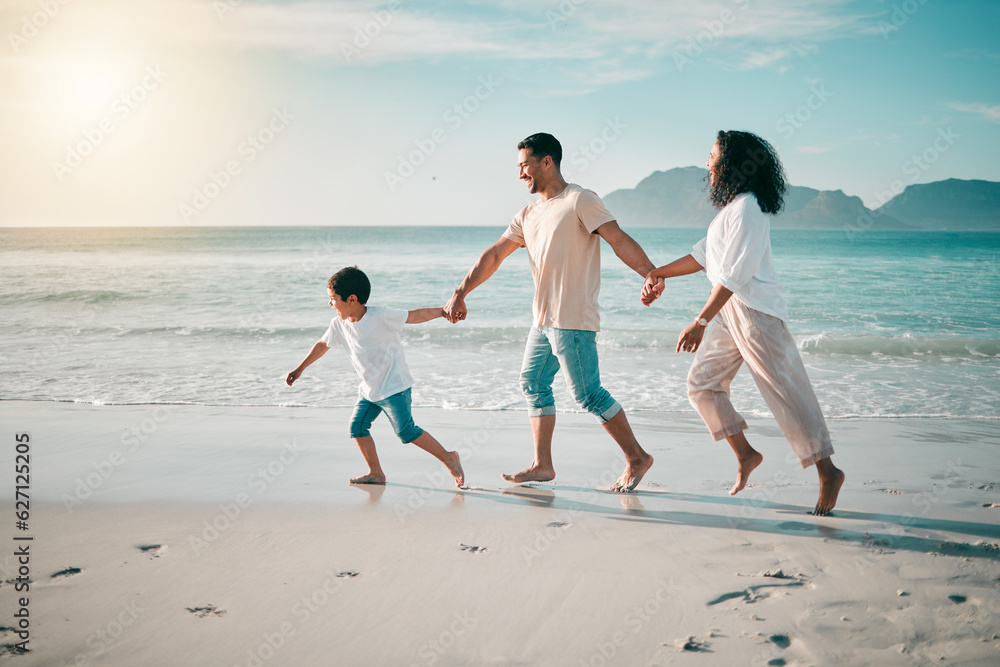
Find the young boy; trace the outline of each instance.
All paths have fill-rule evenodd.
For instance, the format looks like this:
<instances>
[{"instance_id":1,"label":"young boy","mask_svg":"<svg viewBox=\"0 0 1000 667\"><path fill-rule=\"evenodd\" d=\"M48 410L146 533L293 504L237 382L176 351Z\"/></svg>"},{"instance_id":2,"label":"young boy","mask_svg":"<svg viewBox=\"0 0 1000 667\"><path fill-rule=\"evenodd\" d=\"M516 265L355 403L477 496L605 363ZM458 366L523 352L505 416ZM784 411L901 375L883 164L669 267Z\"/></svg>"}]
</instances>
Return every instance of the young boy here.
<instances>
[{"instance_id":1,"label":"young boy","mask_svg":"<svg viewBox=\"0 0 1000 667\"><path fill-rule=\"evenodd\" d=\"M458 487L464 487L464 474L458 453L445 450L433 436L415 425L411 413L411 393L412 379L405 361L400 335L403 324L422 323L444 315L442 308L424 308L407 311L366 305L371 290L370 281L358 267L345 267L332 276L327 283L330 304L337 312L324 336L316 342L306 357L285 379L289 387L301 376L305 369L325 354L330 347L338 343L345 347L360 378L359 396L350 425L350 436L356 440L369 469L369 474L349 480L353 484L384 484L386 480L369 429L375 418L384 410L401 442L415 444L440 460L453 476Z\"/></svg>"}]
</instances>

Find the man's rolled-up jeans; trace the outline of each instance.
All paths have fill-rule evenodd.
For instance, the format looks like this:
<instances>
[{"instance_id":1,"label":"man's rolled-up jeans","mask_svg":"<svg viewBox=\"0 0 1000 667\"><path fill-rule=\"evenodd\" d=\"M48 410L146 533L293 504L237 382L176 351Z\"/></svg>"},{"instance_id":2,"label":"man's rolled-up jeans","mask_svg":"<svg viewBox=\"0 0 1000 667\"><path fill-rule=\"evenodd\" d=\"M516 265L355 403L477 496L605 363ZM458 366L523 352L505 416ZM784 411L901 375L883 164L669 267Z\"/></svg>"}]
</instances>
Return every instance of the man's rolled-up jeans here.
<instances>
[{"instance_id":1,"label":"man's rolled-up jeans","mask_svg":"<svg viewBox=\"0 0 1000 667\"><path fill-rule=\"evenodd\" d=\"M596 332L591 331L532 326L528 336L520 376L520 385L527 402L529 415L533 417L556 414L552 385L555 374L561 368L564 374L568 389L579 406L598 417L602 423L612 419L621 409L621 405L601 386L596 343Z\"/></svg>"}]
</instances>

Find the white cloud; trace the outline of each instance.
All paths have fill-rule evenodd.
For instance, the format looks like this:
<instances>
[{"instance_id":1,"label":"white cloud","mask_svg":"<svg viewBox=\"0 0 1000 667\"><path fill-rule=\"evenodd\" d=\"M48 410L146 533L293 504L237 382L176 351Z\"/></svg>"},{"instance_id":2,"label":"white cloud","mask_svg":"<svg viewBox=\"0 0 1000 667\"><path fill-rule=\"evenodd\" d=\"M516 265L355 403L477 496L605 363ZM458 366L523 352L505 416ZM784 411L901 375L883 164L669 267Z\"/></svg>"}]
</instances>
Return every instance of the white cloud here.
<instances>
[{"instance_id":1,"label":"white cloud","mask_svg":"<svg viewBox=\"0 0 1000 667\"><path fill-rule=\"evenodd\" d=\"M243 4L226 14L216 27L202 36L205 40L243 48L270 51L281 51L302 57L373 63L413 58L453 55L493 54L507 51L509 47L496 38L497 29L490 25L425 15L413 10L410 4L401 4L398 9L376 8L356 2L301 2L289 4Z\"/></svg>"},{"instance_id":2,"label":"white cloud","mask_svg":"<svg viewBox=\"0 0 1000 667\"><path fill-rule=\"evenodd\" d=\"M993 60L1000 60L1000 52L994 50L980 49L976 49L966 48L968 49L957 50L944 54L944 57L963 59L974 61Z\"/></svg>"},{"instance_id":3,"label":"white cloud","mask_svg":"<svg viewBox=\"0 0 1000 667\"><path fill-rule=\"evenodd\" d=\"M545 62L550 75L560 79L559 94L572 94L676 69L676 55L694 47L718 65L737 70L771 68L784 73L796 58L817 53L819 42L863 34L872 21L847 9L848 0L770 0L765 6L751 0L707 0L696 3L679 0L499 0L490 3L437 0L374 3L360 0L263 0L99 0L68 4L45 30L86 39L88 35L105 34L110 41L131 41L131 46L279 53L332 66L368 65L418 60L499 59L521 64L520 70L527 73L535 62ZM26 12L32 11L35 0L12 0L0 9L0 28L16 29ZM34 42L25 50L39 52Z\"/></svg>"},{"instance_id":4,"label":"white cloud","mask_svg":"<svg viewBox=\"0 0 1000 667\"><path fill-rule=\"evenodd\" d=\"M59 22L128 19L131 29L176 44L284 52L297 57L346 63L351 49L358 49L356 61L372 64L416 58L463 57L501 57L515 59L572 59L587 62L619 60L642 63L642 70L654 69L657 61L672 62L673 51L694 44L733 53L742 68L774 66L794 56L815 52L815 42L862 34L869 26L870 18L846 11L847 0L771 0L765 8L749 0L711 0L695 3L677 0L501 0L492 3L408 2L375 4L355 0L268 2L217 0L111 0L68 5ZM14 27L32 3L18 0L0 11L0 23Z\"/></svg>"},{"instance_id":5,"label":"white cloud","mask_svg":"<svg viewBox=\"0 0 1000 667\"><path fill-rule=\"evenodd\" d=\"M818 45L807 43L798 43L792 45L748 52L742 57L742 61L736 67L740 70L748 70L774 66L781 72L787 71L787 66L780 64L794 57L800 57L819 52Z\"/></svg>"},{"instance_id":6,"label":"white cloud","mask_svg":"<svg viewBox=\"0 0 1000 667\"><path fill-rule=\"evenodd\" d=\"M1000 122L1000 105L996 105L990 106L984 103L971 103L953 102L948 104L948 107L959 112L968 113L979 117L980 120L984 120L990 122Z\"/></svg>"},{"instance_id":7,"label":"white cloud","mask_svg":"<svg viewBox=\"0 0 1000 667\"><path fill-rule=\"evenodd\" d=\"M836 144L824 144L826 145L814 146L804 145L796 147L795 151L806 154L822 154L828 152L836 147Z\"/></svg>"}]
</instances>

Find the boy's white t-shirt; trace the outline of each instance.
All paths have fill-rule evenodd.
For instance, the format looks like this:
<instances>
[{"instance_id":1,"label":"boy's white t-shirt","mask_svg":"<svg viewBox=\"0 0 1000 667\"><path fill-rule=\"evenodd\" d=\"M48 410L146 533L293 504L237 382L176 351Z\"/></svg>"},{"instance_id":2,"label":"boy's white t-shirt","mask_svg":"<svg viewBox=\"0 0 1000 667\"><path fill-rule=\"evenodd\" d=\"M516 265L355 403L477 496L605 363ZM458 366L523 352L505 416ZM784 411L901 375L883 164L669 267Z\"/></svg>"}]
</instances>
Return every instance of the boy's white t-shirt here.
<instances>
[{"instance_id":1,"label":"boy's white t-shirt","mask_svg":"<svg viewBox=\"0 0 1000 667\"><path fill-rule=\"evenodd\" d=\"M413 382L404 357L400 332L408 317L408 311L379 306L368 306L366 313L358 322L352 322L335 316L321 340L330 348L337 344L344 346L356 371L360 377L359 394L369 401L379 401L410 388Z\"/></svg>"},{"instance_id":2,"label":"boy's white t-shirt","mask_svg":"<svg viewBox=\"0 0 1000 667\"><path fill-rule=\"evenodd\" d=\"M751 193L742 193L722 209L709 225L707 236L694 246L691 255L703 267L712 285L720 284L734 293L734 297L749 307L788 322L788 310L783 295L783 287L777 277L771 253L769 216L762 212L755 196Z\"/></svg>"}]
</instances>

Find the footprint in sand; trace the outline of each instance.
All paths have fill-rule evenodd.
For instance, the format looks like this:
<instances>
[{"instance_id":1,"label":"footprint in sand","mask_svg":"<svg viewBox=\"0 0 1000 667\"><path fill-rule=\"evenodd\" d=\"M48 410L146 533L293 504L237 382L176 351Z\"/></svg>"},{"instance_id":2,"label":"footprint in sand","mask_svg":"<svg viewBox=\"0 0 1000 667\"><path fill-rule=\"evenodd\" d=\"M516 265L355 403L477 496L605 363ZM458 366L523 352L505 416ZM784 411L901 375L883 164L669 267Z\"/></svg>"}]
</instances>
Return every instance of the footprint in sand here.
<instances>
[{"instance_id":1,"label":"footprint in sand","mask_svg":"<svg viewBox=\"0 0 1000 667\"><path fill-rule=\"evenodd\" d=\"M740 599L748 604L752 604L757 602L770 596L770 592L761 592L762 589L771 588L796 587L804 586L807 582L806 578L794 579L788 576L788 583L762 584L751 586L743 590L723 594L708 602L706 606L713 606L729 600Z\"/></svg>"},{"instance_id":2,"label":"footprint in sand","mask_svg":"<svg viewBox=\"0 0 1000 667\"><path fill-rule=\"evenodd\" d=\"M558 527L556 528L563 527L569 525L567 522L555 521L547 524L547 527Z\"/></svg>"},{"instance_id":3,"label":"footprint in sand","mask_svg":"<svg viewBox=\"0 0 1000 667\"><path fill-rule=\"evenodd\" d=\"M973 548L972 544L967 543L950 541L940 542L938 549L938 553L945 555L956 555L960 556L969 553Z\"/></svg>"},{"instance_id":4,"label":"footprint in sand","mask_svg":"<svg viewBox=\"0 0 1000 667\"><path fill-rule=\"evenodd\" d=\"M78 574L83 571L79 568L71 567L52 574L49 578L55 579L57 578L70 576Z\"/></svg>"},{"instance_id":5,"label":"footprint in sand","mask_svg":"<svg viewBox=\"0 0 1000 667\"><path fill-rule=\"evenodd\" d=\"M200 618L208 617L209 616L220 617L226 614L226 610L221 610L213 605L207 605L209 606L190 608L186 608L186 610Z\"/></svg>"},{"instance_id":6,"label":"footprint in sand","mask_svg":"<svg viewBox=\"0 0 1000 667\"><path fill-rule=\"evenodd\" d=\"M15 579L8 579L6 580L0 580L0 587L7 585L14 586L19 582ZM30 585L36 582L32 579L28 578L25 582Z\"/></svg>"},{"instance_id":7,"label":"footprint in sand","mask_svg":"<svg viewBox=\"0 0 1000 667\"><path fill-rule=\"evenodd\" d=\"M961 604L967 601L967 597L960 595L951 595L947 598L956 604Z\"/></svg>"},{"instance_id":8,"label":"footprint in sand","mask_svg":"<svg viewBox=\"0 0 1000 667\"><path fill-rule=\"evenodd\" d=\"M709 642L697 639L693 636L688 637L675 640L673 646L680 651L691 652L711 652L710 648L711 644Z\"/></svg>"},{"instance_id":9,"label":"footprint in sand","mask_svg":"<svg viewBox=\"0 0 1000 667\"><path fill-rule=\"evenodd\" d=\"M165 545L153 544L151 545L141 545L136 547L142 552L154 558L157 558L166 551L168 547Z\"/></svg>"},{"instance_id":10,"label":"footprint in sand","mask_svg":"<svg viewBox=\"0 0 1000 667\"><path fill-rule=\"evenodd\" d=\"M788 636L780 634L770 635L769 640L775 645L782 649L787 649L790 645L790 640Z\"/></svg>"},{"instance_id":11,"label":"footprint in sand","mask_svg":"<svg viewBox=\"0 0 1000 667\"><path fill-rule=\"evenodd\" d=\"M21 648L17 645L12 643L6 643L1 645L0 646L0 658L1 658L7 655L11 655L16 656L28 654L28 651Z\"/></svg>"},{"instance_id":12,"label":"footprint in sand","mask_svg":"<svg viewBox=\"0 0 1000 667\"><path fill-rule=\"evenodd\" d=\"M761 572L757 576L773 578L780 579L792 579L793 577L785 574L781 568L774 570L769 570Z\"/></svg>"},{"instance_id":13,"label":"footprint in sand","mask_svg":"<svg viewBox=\"0 0 1000 667\"><path fill-rule=\"evenodd\" d=\"M352 578L358 576L360 573L356 571L352 571L344 571L337 573L336 577L341 578L349 577Z\"/></svg>"},{"instance_id":14,"label":"footprint in sand","mask_svg":"<svg viewBox=\"0 0 1000 667\"><path fill-rule=\"evenodd\" d=\"M487 551L488 548L471 545L467 545L463 543L460 546L461 550L470 552L471 553L483 553Z\"/></svg>"}]
</instances>

